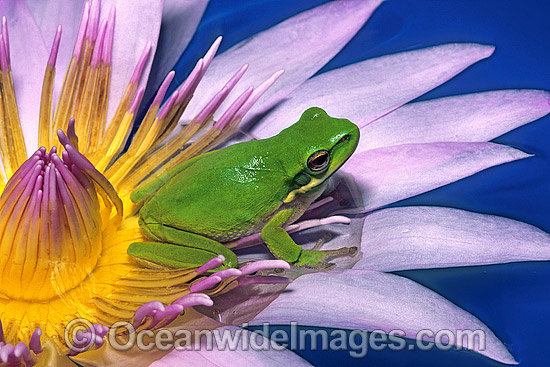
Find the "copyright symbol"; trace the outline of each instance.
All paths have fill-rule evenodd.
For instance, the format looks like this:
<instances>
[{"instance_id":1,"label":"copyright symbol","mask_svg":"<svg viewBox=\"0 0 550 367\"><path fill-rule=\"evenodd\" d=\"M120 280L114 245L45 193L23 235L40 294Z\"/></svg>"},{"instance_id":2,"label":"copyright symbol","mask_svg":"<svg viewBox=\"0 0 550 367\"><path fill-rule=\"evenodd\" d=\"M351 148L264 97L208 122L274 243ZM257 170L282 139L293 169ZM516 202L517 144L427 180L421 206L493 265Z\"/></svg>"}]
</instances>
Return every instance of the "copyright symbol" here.
<instances>
[{"instance_id":1,"label":"copyright symbol","mask_svg":"<svg viewBox=\"0 0 550 367\"><path fill-rule=\"evenodd\" d=\"M67 346L72 352L79 353L88 350L94 343L96 336L95 329L90 321L82 318L78 318L69 322L65 328L64 335L64 340Z\"/></svg>"}]
</instances>

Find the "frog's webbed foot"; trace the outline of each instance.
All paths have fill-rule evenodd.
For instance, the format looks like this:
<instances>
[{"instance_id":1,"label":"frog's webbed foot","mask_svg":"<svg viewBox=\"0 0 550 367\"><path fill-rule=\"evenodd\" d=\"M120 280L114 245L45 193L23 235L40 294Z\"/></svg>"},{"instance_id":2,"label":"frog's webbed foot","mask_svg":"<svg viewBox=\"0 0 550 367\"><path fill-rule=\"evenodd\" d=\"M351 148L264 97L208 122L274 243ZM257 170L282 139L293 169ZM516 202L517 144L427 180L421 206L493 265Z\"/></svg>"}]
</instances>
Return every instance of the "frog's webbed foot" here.
<instances>
[{"instance_id":1,"label":"frog's webbed foot","mask_svg":"<svg viewBox=\"0 0 550 367\"><path fill-rule=\"evenodd\" d=\"M345 256L354 257L358 252L358 247L354 246L350 247L344 247L332 250L320 250L323 244L327 242L331 239L331 235L327 233L317 241L312 250L302 250L298 259L293 265L298 267L302 267L314 270L328 270L333 268L337 265L328 261L336 258Z\"/></svg>"}]
</instances>

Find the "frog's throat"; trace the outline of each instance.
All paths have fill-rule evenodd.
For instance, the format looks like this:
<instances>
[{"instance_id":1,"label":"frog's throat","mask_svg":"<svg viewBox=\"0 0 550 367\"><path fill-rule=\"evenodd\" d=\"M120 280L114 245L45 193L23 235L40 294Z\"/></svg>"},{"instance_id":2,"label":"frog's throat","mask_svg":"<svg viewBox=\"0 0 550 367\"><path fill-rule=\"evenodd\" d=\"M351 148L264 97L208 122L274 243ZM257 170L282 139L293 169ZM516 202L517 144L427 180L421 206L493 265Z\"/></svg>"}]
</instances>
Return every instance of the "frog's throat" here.
<instances>
[{"instance_id":1,"label":"frog's throat","mask_svg":"<svg viewBox=\"0 0 550 367\"><path fill-rule=\"evenodd\" d=\"M314 178L307 184L297 189L291 191L283 201L284 203L288 203L293 201L298 194L302 194L306 193L310 191L314 188L326 181L326 179L320 179Z\"/></svg>"}]
</instances>

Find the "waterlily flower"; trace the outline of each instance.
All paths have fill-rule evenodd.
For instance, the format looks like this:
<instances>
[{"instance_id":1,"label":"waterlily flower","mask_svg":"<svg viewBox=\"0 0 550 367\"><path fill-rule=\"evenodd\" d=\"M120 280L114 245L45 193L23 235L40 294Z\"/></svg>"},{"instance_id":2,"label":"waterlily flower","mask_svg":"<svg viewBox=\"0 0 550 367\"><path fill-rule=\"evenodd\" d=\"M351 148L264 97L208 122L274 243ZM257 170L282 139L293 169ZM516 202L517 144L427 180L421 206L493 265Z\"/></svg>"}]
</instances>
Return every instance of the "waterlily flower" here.
<instances>
[{"instance_id":1,"label":"waterlily flower","mask_svg":"<svg viewBox=\"0 0 550 367\"><path fill-rule=\"evenodd\" d=\"M493 47L479 44L447 44L375 58L314 76L355 35L382 1L332 1L297 15L215 56L220 40L216 40L173 94L166 95L175 74L169 71L189 41L207 4L200 2L161 1L1 2L0 11L5 17L0 40L1 118L3 176L2 211L0 320L4 323L0 359L10 364L72 365L72 359L84 365L147 365L160 358L154 366L225 364L229 357L233 364L308 364L296 354L275 346L267 351L238 350L120 351L104 343L108 325L120 320L130 321L138 329L158 328L213 329L251 333L230 325L298 322L302 325L383 331L403 330L402 336L414 339L422 329L450 331L449 338L461 330L481 330L487 337L485 350L454 340L446 343L469 349L506 364L517 362L486 324L443 297L413 281L390 272L412 269L464 266L550 259L550 235L535 227L509 219L448 208L426 207L383 208L389 204L440 187L495 165L530 157L526 152L488 141L550 112L549 93L535 90L501 90L415 102L411 101L455 76L470 65L491 55ZM240 267L211 274L224 258L207 259L202 267L179 270L154 269L130 259L125 252L131 243L145 240L137 225L139 207L128 198L135 188L191 157L227 143L271 136L295 121L310 106L320 106L333 116L345 116L360 125L362 136L358 150L343 168L332 192L311 207L305 219L286 229L300 236L304 245L329 230L334 236L323 248L361 245L361 256L334 260L338 267L324 273L305 273L271 257L262 246L238 251ZM71 319L89 319L90 327L68 341L62 337ZM242 246L259 241L255 234L238 242ZM284 274L264 276L274 268L288 269ZM282 275L293 279L291 286Z\"/></svg>"}]
</instances>

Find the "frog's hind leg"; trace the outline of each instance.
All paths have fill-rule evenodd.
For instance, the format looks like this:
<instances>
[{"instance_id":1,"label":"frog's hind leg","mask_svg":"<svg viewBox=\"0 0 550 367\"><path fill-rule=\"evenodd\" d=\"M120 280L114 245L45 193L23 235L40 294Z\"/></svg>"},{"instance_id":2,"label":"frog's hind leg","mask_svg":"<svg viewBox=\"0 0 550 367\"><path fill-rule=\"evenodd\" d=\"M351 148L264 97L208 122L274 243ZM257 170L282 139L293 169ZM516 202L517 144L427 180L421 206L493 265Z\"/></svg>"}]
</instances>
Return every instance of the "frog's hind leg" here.
<instances>
[{"instance_id":1,"label":"frog's hind leg","mask_svg":"<svg viewBox=\"0 0 550 367\"><path fill-rule=\"evenodd\" d=\"M135 259L138 262L150 268L160 268L183 269L200 267L208 261L218 255L214 252L203 250L196 248L168 243L154 242L137 242L130 245L127 251L128 255ZM221 270L229 267L224 264L220 268L214 270Z\"/></svg>"},{"instance_id":2,"label":"frog's hind leg","mask_svg":"<svg viewBox=\"0 0 550 367\"><path fill-rule=\"evenodd\" d=\"M219 270L237 266L237 259L236 255L222 244L209 238L192 233L179 230L169 227L157 225L160 227L154 230L155 235L154 239L161 242L139 242L131 244L126 252L138 261L150 265L157 265L162 267L177 268L188 268L197 267L202 265L209 260L221 254L226 258L221 267L214 270ZM155 224L149 224L148 226L155 226Z\"/></svg>"}]
</instances>

